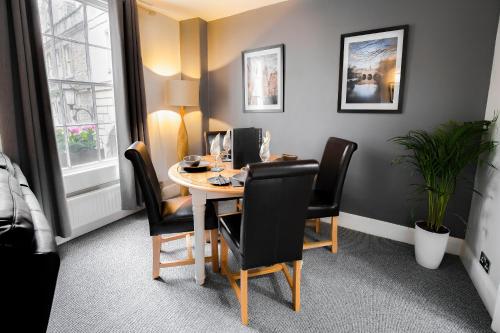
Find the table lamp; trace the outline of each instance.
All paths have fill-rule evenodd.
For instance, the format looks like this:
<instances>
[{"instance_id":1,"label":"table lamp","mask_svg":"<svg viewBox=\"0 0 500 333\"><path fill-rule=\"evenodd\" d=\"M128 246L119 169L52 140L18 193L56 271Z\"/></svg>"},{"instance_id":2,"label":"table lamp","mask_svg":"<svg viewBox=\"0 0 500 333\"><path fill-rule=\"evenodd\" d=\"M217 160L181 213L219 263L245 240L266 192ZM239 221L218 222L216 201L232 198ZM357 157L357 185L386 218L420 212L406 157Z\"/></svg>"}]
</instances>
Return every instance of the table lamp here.
<instances>
[{"instance_id":1,"label":"table lamp","mask_svg":"<svg viewBox=\"0 0 500 333\"><path fill-rule=\"evenodd\" d=\"M179 106L179 113L181 117L181 120L178 132L177 143L177 158L180 162L188 154L188 137L184 119L185 112L184 107L189 106L199 106L199 81L189 80L167 80L165 95L167 105L175 106Z\"/></svg>"}]
</instances>

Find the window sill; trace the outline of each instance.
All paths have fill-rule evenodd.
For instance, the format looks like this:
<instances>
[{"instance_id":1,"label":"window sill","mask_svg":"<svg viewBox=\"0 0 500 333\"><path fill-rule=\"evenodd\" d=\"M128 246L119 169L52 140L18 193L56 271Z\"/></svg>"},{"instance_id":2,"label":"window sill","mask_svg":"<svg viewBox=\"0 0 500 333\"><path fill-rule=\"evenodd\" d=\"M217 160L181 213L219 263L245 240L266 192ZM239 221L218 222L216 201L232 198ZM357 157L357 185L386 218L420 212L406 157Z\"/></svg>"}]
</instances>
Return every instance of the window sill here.
<instances>
[{"instance_id":1,"label":"window sill","mask_svg":"<svg viewBox=\"0 0 500 333\"><path fill-rule=\"evenodd\" d=\"M106 161L63 171L63 176L66 194L67 197L71 196L76 193L81 193L88 189L90 190L104 184L112 183L116 183L119 179L118 161L115 158L114 160Z\"/></svg>"}]
</instances>

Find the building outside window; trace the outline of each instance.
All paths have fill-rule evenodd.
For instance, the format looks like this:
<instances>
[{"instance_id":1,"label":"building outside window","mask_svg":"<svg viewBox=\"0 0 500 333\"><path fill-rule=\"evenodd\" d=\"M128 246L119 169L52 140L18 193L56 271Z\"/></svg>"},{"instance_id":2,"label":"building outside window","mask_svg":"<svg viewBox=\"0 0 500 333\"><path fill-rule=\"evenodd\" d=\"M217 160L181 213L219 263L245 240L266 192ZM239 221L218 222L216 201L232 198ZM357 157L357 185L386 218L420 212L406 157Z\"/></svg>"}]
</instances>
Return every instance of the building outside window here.
<instances>
[{"instance_id":1,"label":"building outside window","mask_svg":"<svg viewBox=\"0 0 500 333\"><path fill-rule=\"evenodd\" d=\"M98 167L101 161L116 161L117 153L114 98L109 19L107 1L99 0L38 0L46 67L49 84L50 98L60 162L64 172L67 173L77 169Z\"/></svg>"}]
</instances>

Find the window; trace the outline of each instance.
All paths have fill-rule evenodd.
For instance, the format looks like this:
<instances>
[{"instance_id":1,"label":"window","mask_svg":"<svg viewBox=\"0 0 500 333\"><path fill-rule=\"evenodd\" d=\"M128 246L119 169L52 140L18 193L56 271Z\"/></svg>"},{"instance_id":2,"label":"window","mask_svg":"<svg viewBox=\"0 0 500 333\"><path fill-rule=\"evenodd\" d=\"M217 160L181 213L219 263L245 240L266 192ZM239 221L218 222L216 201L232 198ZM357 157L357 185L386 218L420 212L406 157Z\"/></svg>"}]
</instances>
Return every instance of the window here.
<instances>
[{"instance_id":1,"label":"window","mask_svg":"<svg viewBox=\"0 0 500 333\"><path fill-rule=\"evenodd\" d=\"M65 173L82 166L91 167L104 160L116 160L117 152L114 97L108 7L107 1L101 0L38 0L43 43L53 119L60 162Z\"/></svg>"}]
</instances>

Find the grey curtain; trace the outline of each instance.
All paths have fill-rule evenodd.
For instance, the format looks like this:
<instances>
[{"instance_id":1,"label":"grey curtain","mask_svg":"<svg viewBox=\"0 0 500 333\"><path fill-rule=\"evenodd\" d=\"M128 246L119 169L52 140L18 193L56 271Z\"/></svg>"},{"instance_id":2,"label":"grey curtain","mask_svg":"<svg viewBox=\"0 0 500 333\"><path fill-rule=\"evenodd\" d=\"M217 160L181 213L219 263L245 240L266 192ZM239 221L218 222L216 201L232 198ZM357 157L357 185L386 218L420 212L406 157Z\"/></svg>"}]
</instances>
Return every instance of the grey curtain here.
<instances>
[{"instance_id":1,"label":"grey curtain","mask_svg":"<svg viewBox=\"0 0 500 333\"><path fill-rule=\"evenodd\" d=\"M40 202L47 218L55 226L55 231L59 236L66 237L70 236L71 231L60 164L58 158L56 142L51 110L47 78L44 62L44 57L37 4L37 0L9 0L4 8L8 18L8 38L10 42L10 53L11 77L2 77L0 83L1 89L9 89L13 90L12 101L15 112L15 123L10 125L16 127L18 162L29 181L30 186Z\"/></svg>"},{"instance_id":2,"label":"grey curtain","mask_svg":"<svg viewBox=\"0 0 500 333\"><path fill-rule=\"evenodd\" d=\"M124 154L129 145L135 141L144 141L149 147L149 141L147 129L147 112L145 98L143 71L140 44L138 21L138 12L136 0L115 0L110 2L110 21L112 41L114 73L114 81L117 130L117 136L119 156L122 209L134 209L143 202L136 183L131 163L125 159Z\"/></svg>"}]
</instances>

